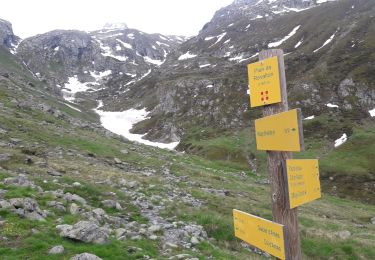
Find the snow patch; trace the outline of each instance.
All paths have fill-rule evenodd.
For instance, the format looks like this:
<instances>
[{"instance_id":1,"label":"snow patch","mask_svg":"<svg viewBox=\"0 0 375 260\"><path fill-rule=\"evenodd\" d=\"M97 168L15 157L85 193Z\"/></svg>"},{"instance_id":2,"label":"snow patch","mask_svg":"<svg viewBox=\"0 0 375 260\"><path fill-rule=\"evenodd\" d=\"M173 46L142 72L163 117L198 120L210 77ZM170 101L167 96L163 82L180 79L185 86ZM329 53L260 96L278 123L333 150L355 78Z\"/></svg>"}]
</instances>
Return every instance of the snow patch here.
<instances>
[{"instance_id":1,"label":"snow patch","mask_svg":"<svg viewBox=\"0 0 375 260\"><path fill-rule=\"evenodd\" d=\"M146 56L144 57L143 57L146 62L159 66L161 65L166 61L164 60L155 60L147 56Z\"/></svg>"},{"instance_id":2,"label":"snow patch","mask_svg":"<svg viewBox=\"0 0 375 260\"><path fill-rule=\"evenodd\" d=\"M347 135L344 133L339 139L335 140L334 148L335 147L337 147L343 144L347 141Z\"/></svg>"},{"instance_id":3,"label":"snow patch","mask_svg":"<svg viewBox=\"0 0 375 260\"><path fill-rule=\"evenodd\" d=\"M297 32L301 25L299 25L295 27L289 34L279 41L271 43L268 44L269 49L270 48L277 47L287 40L291 37Z\"/></svg>"},{"instance_id":4,"label":"snow patch","mask_svg":"<svg viewBox=\"0 0 375 260\"><path fill-rule=\"evenodd\" d=\"M127 33L127 37L131 39L135 39L134 34L132 33L128 34Z\"/></svg>"},{"instance_id":5,"label":"snow patch","mask_svg":"<svg viewBox=\"0 0 375 260\"><path fill-rule=\"evenodd\" d=\"M325 105L328 107L333 108L337 108L340 106L333 104L329 103Z\"/></svg>"},{"instance_id":6,"label":"snow patch","mask_svg":"<svg viewBox=\"0 0 375 260\"><path fill-rule=\"evenodd\" d=\"M81 110L73 106L66 103L64 103L65 105L73 109L74 110L78 111L79 112L83 112Z\"/></svg>"},{"instance_id":7,"label":"snow patch","mask_svg":"<svg viewBox=\"0 0 375 260\"><path fill-rule=\"evenodd\" d=\"M114 55L112 52L112 50L109 46L105 46L101 41L96 39L96 40L99 44L101 49L103 52L101 52L101 55L105 57L111 57L120 61L125 61L129 58L127 57Z\"/></svg>"},{"instance_id":8,"label":"snow patch","mask_svg":"<svg viewBox=\"0 0 375 260\"><path fill-rule=\"evenodd\" d=\"M301 39L294 47L295 49L299 47L303 42L303 39Z\"/></svg>"},{"instance_id":9,"label":"snow patch","mask_svg":"<svg viewBox=\"0 0 375 260\"><path fill-rule=\"evenodd\" d=\"M322 46L314 50L313 53L317 52L318 51L331 42L335 36L335 35L337 31L332 35L331 35L329 39L324 42Z\"/></svg>"},{"instance_id":10,"label":"snow patch","mask_svg":"<svg viewBox=\"0 0 375 260\"><path fill-rule=\"evenodd\" d=\"M199 65L199 68L202 68L210 66L212 64L202 64L204 65Z\"/></svg>"},{"instance_id":11,"label":"snow patch","mask_svg":"<svg viewBox=\"0 0 375 260\"><path fill-rule=\"evenodd\" d=\"M125 48L129 49L133 49L132 45L131 45L128 43L121 41L123 40L117 39L115 40L122 44Z\"/></svg>"},{"instance_id":12,"label":"snow patch","mask_svg":"<svg viewBox=\"0 0 375 260\"><path fill-rule=\"evenodd\" d=\"M90 75L95 78L96 81L98 81L105 77L106 77L112 74L112 71L111 70L107 70L102 72L89 71Z\"/></svg>"},{"instance_id":13,"label":"snow patch","mask_svg":"<svg viewBox=\"0 0 375 260\"><path fill-rule=\"evenodd\" d=\"M375 117L375 108L371 110L369 110L369 112L371 117Z\"/></svg>"},{"instance_id":14,"label":"snow patch","mask_svg":"<svg viewBox=\"0 0 375 260\"><path fill-rule=\"evenodd\" d=\"M220 42L227 33L225 32L217 36L215 37L217 37L217 41L213 44L210 46L208 47L211 47L215 45Z\"/></svg>"},{"instance_id":15,"label":"snow patch","mask_svg":"<svg viewBox=\"0 0 375 260\"><path fill-rule=\"evenodd\" d=\"M315 118L315 116L314 115L304 118L304 120L310 120Z\"/></svg>"},{"instance_id":16,"label":"snow patch","mask_svg":"<svg viewBox=\"0 0 375 260\"><path fill-rule=\"evenodd\" d=\"M111 112L103 111L99 110L99 107L93 110L100 116L100 120L103 127L112 132L121 135L130 140L145 144L146 145L153 146L161 148L173 150L177 146L179 142L165 143L154 142L144 139L145 134L134 134L129 132L135 124L148 118L149 111L148 113L145 108L139 110L137 109L130 109L125 111L119 112Z\"/></svg>"},{"instance_id":17,"label":"snow patch","mask_svg":"<svg viewBox=\"0 0 375 260\"><path fill-rule=\"evenodd\" d=\"M207 85L206 88L212 88L214 86L212 85Z\"/></svg>"},{"instance_id":18,"label":"snow patch","mask_svg":"<svg viewBox=\"0 0 375 260\"><path fill-rule=\"evenodd\" d=\"M187 52L184 54L180 56L179 56L178 60L184 60L196 57L198 55L192 54L188 51L189 52Z\"/></svg>"},{"instance_id":19,"label":"snow patch","mask_svg":"<svg viewBox=\"0 0 375 260\"><path fill-rule=\"evenodd\" d=\"M163 45L169 47L171 46L169 45L168 44L157 41L156 40L156 44L160 45L159 46Z\"/></svg>"}]
</instances>

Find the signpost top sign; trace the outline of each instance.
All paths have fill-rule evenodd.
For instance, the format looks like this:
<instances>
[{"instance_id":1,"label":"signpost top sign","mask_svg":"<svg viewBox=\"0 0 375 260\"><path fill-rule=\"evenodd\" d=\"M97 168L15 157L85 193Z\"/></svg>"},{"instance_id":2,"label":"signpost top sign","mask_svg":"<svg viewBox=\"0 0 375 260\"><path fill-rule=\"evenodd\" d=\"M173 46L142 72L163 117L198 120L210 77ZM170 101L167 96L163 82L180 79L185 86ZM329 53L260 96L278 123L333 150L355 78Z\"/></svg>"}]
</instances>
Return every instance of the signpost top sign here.
<instances>
[{"instance_id":1,"label":"signpost top sign","mask_svg":"<svg viewBox=\"0 0 375 260\"><path fill-rule=\"evenodd\" d=\"M286 259L285 249L284 226L280 224L264 219L258 217L238 210L233 210L234 224L235 232L235 236L243 240L248 243L257 247L271 254L272 255L281 259Z\"/></svg>"},{"instance_id":2,"label":"signpost top sign","mask_svg":"<svg viewBox=\"0 0 375 260\"><path fill-rule=\"evenodd\" d=\"M248 64L248 71L250 94L250 103L251 107L254 107L267 105L281 102L281 93L280 86L279 69L278 58L279 57L275 56L255 63Z\"/></svg>"}]
</instances>

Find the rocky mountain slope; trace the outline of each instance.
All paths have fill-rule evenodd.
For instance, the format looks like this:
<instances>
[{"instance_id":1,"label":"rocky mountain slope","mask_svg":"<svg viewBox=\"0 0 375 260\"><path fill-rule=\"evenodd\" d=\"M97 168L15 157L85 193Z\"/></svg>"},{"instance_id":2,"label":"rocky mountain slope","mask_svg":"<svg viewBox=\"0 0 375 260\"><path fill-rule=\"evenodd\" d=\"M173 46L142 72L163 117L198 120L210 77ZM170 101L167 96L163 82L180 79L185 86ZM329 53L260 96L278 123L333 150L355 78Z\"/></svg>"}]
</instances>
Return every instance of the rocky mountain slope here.
<instances>
[{"instance_id":1,"label":"rocky mountain slope","mask_svg":"<svg viewBox=\"0 0 375 260\"><path fill-rule=\"evenodd\" d=\"M79 104L73 104L47 91L49 83L36 77L4 47L0 47L0 252L1 259L179 259L267 259L269 255L243 243L234 237L231 209L236 208L270 219L269 188L267 179L237 165L226 162L216 162L195 156L139 145L107 131L100 126L94 112ZM322 199L301 207L299 215L304 258L323 259L373 259L374 255L375 206L325 195Z\"/></svg>"}]
</instances>

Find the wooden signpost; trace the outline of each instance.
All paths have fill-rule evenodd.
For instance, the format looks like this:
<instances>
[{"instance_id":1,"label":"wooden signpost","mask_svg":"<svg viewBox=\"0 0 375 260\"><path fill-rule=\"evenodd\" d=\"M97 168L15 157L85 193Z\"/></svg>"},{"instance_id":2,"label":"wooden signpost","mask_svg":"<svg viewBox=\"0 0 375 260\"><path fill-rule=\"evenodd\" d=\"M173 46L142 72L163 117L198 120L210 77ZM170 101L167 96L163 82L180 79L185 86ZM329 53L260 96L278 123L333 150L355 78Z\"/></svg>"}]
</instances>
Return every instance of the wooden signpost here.
<instances>
[{"instance_id":1,"label":"wooden signpost","mask_svg":"<svg viewBox=\"0 0 375 260\"><path fill-rule=\"evenodd\" d=\"M281 259L302 259L298 228L297 207L320 197L320 189L318 165L317 160L292 160L292 151L304 151L301 110L297 109L288 111L285 71L284 66L283 51L278 49L260 51L259 62L248 65L248 70L250 94L250 103L251 107L263 106L263 118L255 120L255 126L257 149L267 151L268 170L270 178L273 222L236 210L233 211L235 235L239 238ZM270 240L273 234L277 234L278 240Z\"/></svg>"}]
</instances>

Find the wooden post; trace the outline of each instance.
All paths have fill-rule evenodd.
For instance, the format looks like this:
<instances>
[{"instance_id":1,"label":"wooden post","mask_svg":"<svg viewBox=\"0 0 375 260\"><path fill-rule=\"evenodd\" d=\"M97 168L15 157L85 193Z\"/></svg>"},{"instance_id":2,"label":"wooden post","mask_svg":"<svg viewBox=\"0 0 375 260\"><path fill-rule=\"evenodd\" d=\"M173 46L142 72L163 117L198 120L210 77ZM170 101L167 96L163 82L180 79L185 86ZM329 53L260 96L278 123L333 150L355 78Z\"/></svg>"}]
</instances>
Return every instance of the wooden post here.
<instances>
[{"instance_id":1,"label":"wooden post","mask_svg":"<svg viewBox=\"0 0 375 260\"><path fill-rule=\"evenodd\" d=\"M286 259L294 260L298 260L302 259L298 227L297 208L291 209L287 208L287 198L288 194L285 192L287 183L285 181L283 168L282 164L283 160L289 159L293 158L291 152L283 152L267 151L268 170L270 175L271 191L272 209L273 221L285 225L286 237ZM285 69L284 64L283 51L279 49L272 49L260 52L259 56L259 60L261 60L275 56L278 56L279 70L281 93L281 103L269 105L263 107L263 116L269 116L278 113L288 111L288 106L286 84Z\"/></svg>"}]
</instances>

